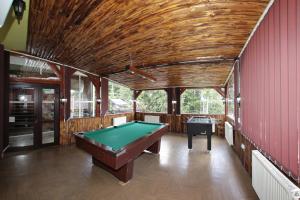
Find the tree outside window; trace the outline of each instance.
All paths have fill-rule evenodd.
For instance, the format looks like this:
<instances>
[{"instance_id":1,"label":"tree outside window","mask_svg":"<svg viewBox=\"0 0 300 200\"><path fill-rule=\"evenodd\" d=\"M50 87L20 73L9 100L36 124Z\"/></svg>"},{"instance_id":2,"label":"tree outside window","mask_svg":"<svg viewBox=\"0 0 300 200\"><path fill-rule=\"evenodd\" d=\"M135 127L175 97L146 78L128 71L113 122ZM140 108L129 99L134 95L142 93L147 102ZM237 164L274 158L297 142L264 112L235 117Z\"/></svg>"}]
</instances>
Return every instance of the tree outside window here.
<instances>
[{"instance_id":1,"label":"tree outside window","mask_svg":"<svg viewBox=\"0 0 300 200\"><path fill-rule=\"evenodd\" d=\"M167 93L163 90L146 90L148 91L143 91L137 99L137 111L140 112L151 112L166 113L167 111Z\"/></svg>"},{"instance_id":2,"label":"tree outside window","mask_svg":"<svg viewBox=\"0 0 300 200\"><path fill-rule=\"evenodd\" d=\"M225 106L223 102L223 97L217 92L213 89L187 89L181 96L181 113L196 114L224 114L225 112Z\"/></svg>"},{"instance_id":3,"label":"tree outside window","mask_svg":"<svg viewBox=\"0 0 300 200\"><path fill-rule=\"evenodd\" d=\"M234 113L234 74L232 74L228 82L228 97L227 101L228 105L228 114L227 114L230 118L234 119L235 118Z\"/></svg>"},{"instance_id":4,"label":"tree outside window","mask_svg":"<svg viewBox=\"0 0 300 200\"><path fill-rule=\"evenodd\" d=\"M117 113L132 112L133 110L132 100L133 96L133 91L129 88L116 83L111 81L109 81L109 113L113 114Z\"/></svg>"}]
</instances>

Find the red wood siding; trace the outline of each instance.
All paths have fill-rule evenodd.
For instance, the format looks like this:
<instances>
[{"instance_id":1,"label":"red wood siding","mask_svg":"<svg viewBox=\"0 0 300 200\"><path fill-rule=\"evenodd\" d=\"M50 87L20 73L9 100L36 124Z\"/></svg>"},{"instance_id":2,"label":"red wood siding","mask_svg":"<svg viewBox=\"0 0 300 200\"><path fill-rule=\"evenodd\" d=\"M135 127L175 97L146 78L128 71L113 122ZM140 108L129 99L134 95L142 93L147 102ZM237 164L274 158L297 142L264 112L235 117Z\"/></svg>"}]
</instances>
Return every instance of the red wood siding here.
<instances>
[{"instance_id":1,"label":"red wood siding","mask_svg":"<svg viewBox=\"0 0 300 200\"><path fill-rule=\"evenodd\" d=\"M300 146L300 139L299 135L300 125L300 1L294 0L277 0L267 14L249 43L241 58L241 104L241 130L253 143L265 152L280 166L287 172L291 172L294 178L299 178L299 163L298 158Z\"/></svg>"}]
</instances>

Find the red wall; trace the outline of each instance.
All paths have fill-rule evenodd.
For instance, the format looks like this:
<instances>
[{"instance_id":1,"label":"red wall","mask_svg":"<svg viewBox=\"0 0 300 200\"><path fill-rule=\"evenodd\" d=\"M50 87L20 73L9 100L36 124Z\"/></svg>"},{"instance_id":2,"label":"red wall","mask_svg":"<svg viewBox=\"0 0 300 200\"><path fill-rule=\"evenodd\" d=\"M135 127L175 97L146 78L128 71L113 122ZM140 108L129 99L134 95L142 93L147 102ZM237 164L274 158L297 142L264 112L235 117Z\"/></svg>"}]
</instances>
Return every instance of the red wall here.
<instances>
[{"instance_id":1,"label":"red wall","mask_svg":"<svg viewBox=\"0 0 300 200\"><path fill-rule=\"evenodd\" d=\"M299 165L298 158L300 146L300 139L299 135L300 125L300 0L277 0L271 8L249 43L241 58L240 74L241 78L241 127L242 133L258 146L280 166L287 172L291 172L294 178L299 177Z\"/></svg>"}]
</instances>

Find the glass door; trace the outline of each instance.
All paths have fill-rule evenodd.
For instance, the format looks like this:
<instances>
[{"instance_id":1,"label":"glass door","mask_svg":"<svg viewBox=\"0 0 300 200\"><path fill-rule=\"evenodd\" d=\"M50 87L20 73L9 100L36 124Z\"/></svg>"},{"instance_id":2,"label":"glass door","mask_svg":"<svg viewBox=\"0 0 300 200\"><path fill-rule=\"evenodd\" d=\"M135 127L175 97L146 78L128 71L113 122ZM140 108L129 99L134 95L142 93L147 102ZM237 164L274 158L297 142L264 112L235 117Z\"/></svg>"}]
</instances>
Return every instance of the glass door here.
<instances>
[{"instance_id":1,"label":"glass door","mask_svg":"<svg viewBox=\"0 0 300 200\"><path fill-rule=\"evenodd\" d=\"M36 148L47 145L58 144L59 126L59 87L28 84L16 84L10 86L9 109L9 125L8 140L10 149Z\"/></svg>"},{"instance_id":2,"label":"glass door","mask_svg":"<svg viewBox=\"0 0 300 200\"><path fill-rule=\"evenodd\" d=\"M55 122L56 116L55 118L56 112L56 96L55 89L51 88L42 88L42 118L41 116L42 124L42 141L41 139L42 144L48 144L55 143L55 130L56 130L55 126Z\"/></svg>"},{"instance_id":3,"label":"glass door","mask_svg":"<svg viewBox=\"0 0 300 200\"><path fill-rule=\"evenodd\" d=\"M10 87L9 104L9 135L8 139L10 147L29 147L34 145L34 136L36 120L36 112L35 105L37 98L37 93L35 88L29 87Z\"/></svg>"}]
</instances>

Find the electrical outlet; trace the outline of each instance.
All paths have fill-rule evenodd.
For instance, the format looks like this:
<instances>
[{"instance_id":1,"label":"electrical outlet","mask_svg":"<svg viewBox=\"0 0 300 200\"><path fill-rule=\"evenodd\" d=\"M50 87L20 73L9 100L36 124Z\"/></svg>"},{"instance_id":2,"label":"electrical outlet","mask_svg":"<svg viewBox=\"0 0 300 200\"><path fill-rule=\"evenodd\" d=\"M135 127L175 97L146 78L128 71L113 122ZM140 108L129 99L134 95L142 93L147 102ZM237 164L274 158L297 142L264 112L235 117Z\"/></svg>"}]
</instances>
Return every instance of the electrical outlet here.
<instances>
[{"instance_id":1,"label":"electrical outlet","mask_svg":"<svg viewBox=\"0 0 300 200\"><path fill-rule=\"evenodd\" d=\"M245 147L246 148L244 144L241 144L241 148L244 152L245 151Z\"/></svg>"}]
</instances>

